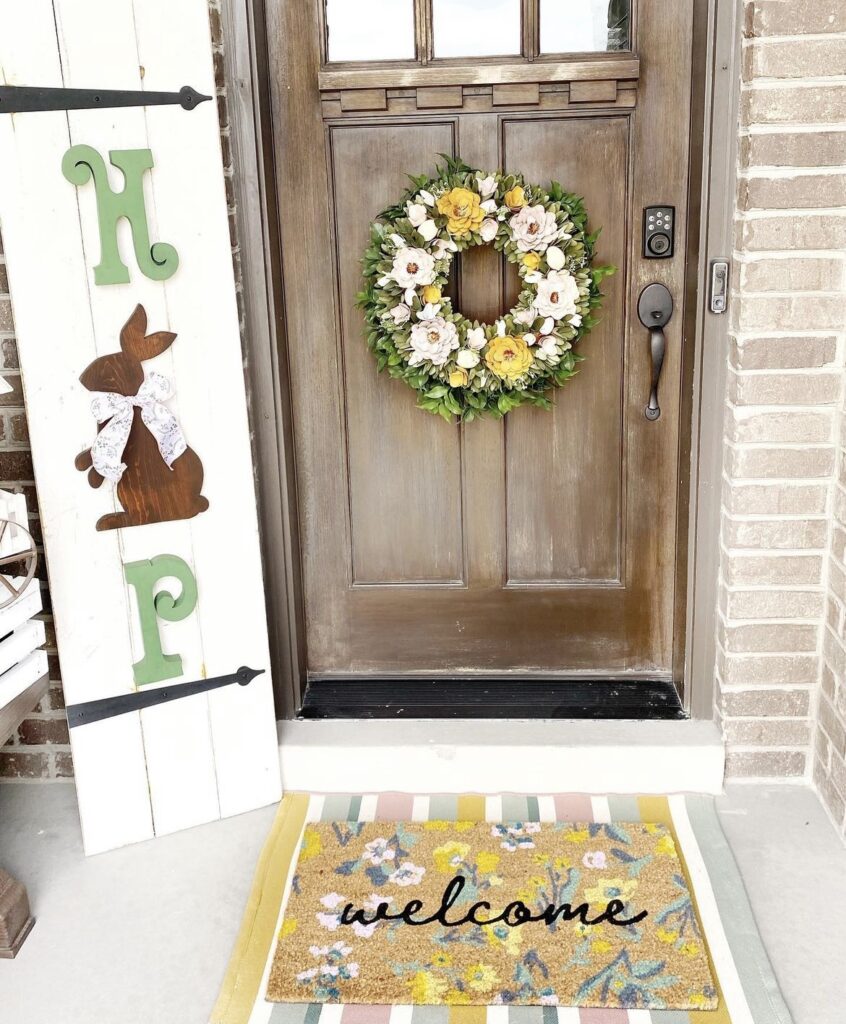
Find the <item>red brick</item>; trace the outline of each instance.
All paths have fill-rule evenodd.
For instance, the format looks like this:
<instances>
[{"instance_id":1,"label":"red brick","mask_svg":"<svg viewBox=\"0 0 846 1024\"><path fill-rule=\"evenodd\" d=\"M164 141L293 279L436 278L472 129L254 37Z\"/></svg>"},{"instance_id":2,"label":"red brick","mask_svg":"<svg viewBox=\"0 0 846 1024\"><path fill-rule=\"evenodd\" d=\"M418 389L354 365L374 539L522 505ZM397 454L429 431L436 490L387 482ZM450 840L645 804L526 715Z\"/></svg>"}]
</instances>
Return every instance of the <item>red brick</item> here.
<instances>
[{"instance_id":1,"label":"red brick","mask_svg":"<svg viewBox=\"0 0 846 1024\"><path fill-rule=\"evenodd\" d=\"M21 744L32 745L69 744L69 735L67 722L64 718L46 719L37 719L31 718L24 721L18 728L18 737Z\"/></svg>"},{"instance_id":2,"label":"red brick","mask_svg":"<svg viewBox=\"0 0 846 1024\"><path fill-rule=\"evenodd\" d=\"M55 774L57 778L72 778L74 774L72 756L69 750L65 752L57 752L55 755Z\"/></svg>"},{"instance_id":3,"label":"red brick","mask_svg":"<svg viewBox=\"0 0 846 1024\"><path fill-rule=\"evenodd\" d=\"M4 378L12 390L0 395L0 406L21 408L24 404L21 376L19 372L2 374Z\"/></svg>"},{"instance_id":4,"label":"red brick","mask_svg":"<svg viewBox=\"0 0 846 1024\"><path fill-rule=\"evenodd\" d=\"M0 778L15 779L40 779L47 778L49 773L49 761L47 753L22 753L0 750Z\"/></svg>"},{"instance_id":5,"label":"red brick","mask_svg":"<svg viewBox=\"0 0 846 1024\"><path fill-rule=\"evenodd\" d=\"M34 479L32 460L30 453L25 451L8 451L0 453L0 481L5 482L30 481Z\"/></svg>"},{"instance_id":6,"label":"red brick","mask_svg":"<svg viewBox=\"0 0 846 1024\"><path fill-rule=\"evenodd\" d=\"M19 367L19 362L16 341L12 338L5 338L0 345L2 349L2 367L6 369Z\"/></svg>"},{"instance_id":7,"label":"red brick","mask_svg":"<svg viewBox=\"0 0 846 1024\"><path fill-rule=\"evenodd\" d=\"M14 443L29 445L29 438L26 414L21 412L16 412L9 415L10 429L10 441Z\"/></svg>"}]
</instances>

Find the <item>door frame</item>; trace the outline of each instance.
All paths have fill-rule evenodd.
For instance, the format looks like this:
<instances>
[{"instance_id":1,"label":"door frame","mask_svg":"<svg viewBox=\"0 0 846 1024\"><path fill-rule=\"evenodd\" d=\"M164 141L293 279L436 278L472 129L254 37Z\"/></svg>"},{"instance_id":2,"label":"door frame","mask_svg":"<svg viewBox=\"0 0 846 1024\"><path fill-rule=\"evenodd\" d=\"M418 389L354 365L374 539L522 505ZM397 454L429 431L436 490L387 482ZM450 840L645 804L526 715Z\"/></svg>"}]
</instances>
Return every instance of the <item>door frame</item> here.
<instances>
[{"instance_id":1,"label":"door frame","mask_svg":"<svg viewBox=\"0 0 846 1024\"><path fill-rule=\"evenodd\" d=\"M711 719L714 714L717 594L728 318L706 312L707 278L711 259L730 257L734 206L742 0L691 0L694 10L688 233L681 415L691 418L690 445L680 447L678 486L690 498L678 502L674 677L680 688L685 709L692 718ZM274 174L266 0L222 0L224 71L235 177L233 181L241 271L246 373L258 496L270 644L278 718L291 718L300 706L305 675L305 640L289 378L285 358L285 311L282 290L283 272Z\"/></svg>"}]
</instances>

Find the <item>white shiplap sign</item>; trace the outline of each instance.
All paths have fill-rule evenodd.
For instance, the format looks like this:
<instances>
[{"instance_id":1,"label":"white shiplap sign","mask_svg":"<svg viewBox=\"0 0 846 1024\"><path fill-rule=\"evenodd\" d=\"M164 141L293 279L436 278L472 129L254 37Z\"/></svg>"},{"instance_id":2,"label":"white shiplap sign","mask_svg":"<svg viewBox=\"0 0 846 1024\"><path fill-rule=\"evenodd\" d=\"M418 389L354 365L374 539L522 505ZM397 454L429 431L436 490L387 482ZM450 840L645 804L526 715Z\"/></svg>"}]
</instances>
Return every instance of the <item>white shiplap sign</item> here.
<instances>
[{"instance_id":1,"label":"white shiplap sign","mask_svg":"<svg viewBox=\"0 0 846 1024\"><path fill-rule=\"evenodd\" d=\"M72 730L73 755L86 851L94 853L270 803L279 798L280 785L251 454L216 105L208 101L189 113L177 105L0 115L0 219L6 251L66 700L75 703L133 691L132 664L143 654L134 594L124 579L123 564L168 553L184 558L197 577L197 609L185 621L160 624L164 651L182 655L183 675L171 684L234 672L241 664L266 670L247 687L231 686ZM207 0L28 0L24 3L0 3L0 81L7 85L174 91L185 85L214 94ZM171 330L179 336L169 350L143 367L164 373L176 386L170 406L190 445L203 461L209 510L190 520L97 533L94 525L102 514L119 509L111 484L92 490L73 460L90 445L97 428L79 375L94 358L119 350L119 330L138 302L146 308L150 331ZM109 150L151 149L156 166L144 176L150 239L173 244L181 264L171 279L157 283L144 277L135 261L127 222L120 224L119 244L131 283L97 287L92 273L100 252L94 184L77 188L62 177L62 158L70 145L92 145L105 158L115 190L122 187L121 174L107 163Z\"/></svg>"}]
</instances>

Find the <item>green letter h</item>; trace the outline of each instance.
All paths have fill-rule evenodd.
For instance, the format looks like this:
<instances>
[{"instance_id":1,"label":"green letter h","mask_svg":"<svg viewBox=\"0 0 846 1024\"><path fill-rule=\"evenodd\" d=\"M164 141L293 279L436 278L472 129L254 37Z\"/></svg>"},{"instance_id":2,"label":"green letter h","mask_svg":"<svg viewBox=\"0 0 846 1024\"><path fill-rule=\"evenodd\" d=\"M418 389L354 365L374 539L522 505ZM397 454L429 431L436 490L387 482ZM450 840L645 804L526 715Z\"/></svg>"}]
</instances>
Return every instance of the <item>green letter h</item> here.
<instances>
[{"instance_id":1,"label":"green letter h","mask_svg":"<svg viewBox=\"0 0 846 1024\"><path fill-rule=\"evenodd\" d=\"M67 180L79 186L94 178L101 249L100 263L94 269L96 285L128 283L130 279L127 268L121 259L117 239L117 223L124 216L130 223L136 260L141 271L152 280L166 280L175 273L179 262L177 250L168 243L150 243L143 189L143 173L153 167L152 152L148 149L109 151L110 163L123 172L125 183L121 192L112 191L105 163L95 148L85 145L75 145L65 153L62 163L62 171Z\"/></svg>"}]
</instances>

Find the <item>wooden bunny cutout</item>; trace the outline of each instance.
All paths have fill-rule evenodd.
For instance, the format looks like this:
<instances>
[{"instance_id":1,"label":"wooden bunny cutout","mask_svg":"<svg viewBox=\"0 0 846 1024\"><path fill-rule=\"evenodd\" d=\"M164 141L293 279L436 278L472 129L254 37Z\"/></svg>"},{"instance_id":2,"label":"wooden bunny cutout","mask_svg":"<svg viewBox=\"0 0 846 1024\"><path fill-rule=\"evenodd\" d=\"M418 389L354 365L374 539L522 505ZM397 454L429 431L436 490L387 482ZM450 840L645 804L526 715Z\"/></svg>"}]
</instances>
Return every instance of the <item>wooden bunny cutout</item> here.
<instances>
[{"instance_id":1,"label":"wooden bunny cutout","mask_svg":"<svg viewBox=\"0 0 846 1024\"><path fill-rule=\"evenodd\" d=\"M204 473L201 460L193 450L187 447L176 419L163 403L170 394L170 382L158 372L145 375L141 362L157 356L168 349L177 336L169 331L146 334L147 314L139 304L120 333L121 352L96 358L80 376L81 383L96 396L91 407L100 424L97 437L91 448L76 456L76 469L88 471L89 484L96 489L107 479L117 482L117 497L125 511L104 515L97 521L96 530L101 531L194 517L208 508L209 502L201 493Z\"/></svg>"}]
</instances>

